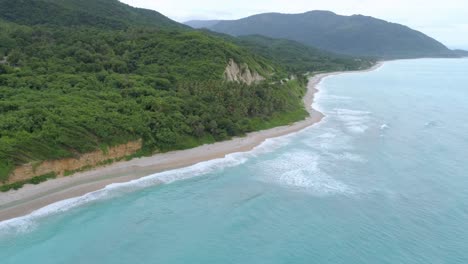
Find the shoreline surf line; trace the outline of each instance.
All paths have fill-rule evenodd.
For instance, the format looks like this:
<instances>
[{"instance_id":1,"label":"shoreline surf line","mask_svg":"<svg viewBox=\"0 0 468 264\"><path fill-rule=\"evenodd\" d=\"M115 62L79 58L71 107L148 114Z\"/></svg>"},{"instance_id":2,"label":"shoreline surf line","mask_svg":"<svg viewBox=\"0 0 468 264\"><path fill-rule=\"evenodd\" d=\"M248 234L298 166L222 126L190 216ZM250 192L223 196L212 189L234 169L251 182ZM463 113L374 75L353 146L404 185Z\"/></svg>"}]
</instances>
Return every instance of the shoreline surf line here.
<instances>
[{"instance_id":1,"label":"shoreline surf line","mask_svg":"<svg viewBox=\"0 0 468 264\"><path fill-rule=\"evenodd\" d=\"M304 120L285 126L249 133L244 137L239 137L229 140L201 146L191 149L158 154L148 157L139 158L128 161L119 162L103 167L99 167L89 171L62 178L47 181L38 185L26 185L21 189L0 194L0 222L30 214L42 208L67 199L76 198L105 188L109 185L128 182L158 173L183 168L207 161L223 158L230 154L248 152L259 146L268 139L282 137L305 129L321 121L325 115L313 108L315 95L318 91L317 87L325 77L347 73L369 72L379 68L383 63L379 62L371 68L360 71L350 71L323 73L311 77L307 85L307 92L303 99L304 105L310 116Z\"/></svg>"}]
</instances>

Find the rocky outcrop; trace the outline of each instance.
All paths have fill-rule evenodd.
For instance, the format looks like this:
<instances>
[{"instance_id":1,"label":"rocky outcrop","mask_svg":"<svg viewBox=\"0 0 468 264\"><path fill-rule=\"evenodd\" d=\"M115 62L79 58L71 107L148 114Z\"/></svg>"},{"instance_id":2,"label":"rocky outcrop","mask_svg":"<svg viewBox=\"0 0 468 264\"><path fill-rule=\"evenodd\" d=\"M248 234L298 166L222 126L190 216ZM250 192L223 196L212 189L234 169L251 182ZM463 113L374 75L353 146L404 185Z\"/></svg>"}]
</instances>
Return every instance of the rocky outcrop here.
<instances>
[{"instance_id":1,"label":"rocky outcrop","mask_svg":"<svg viewBox=\"0 0 468 264\"><path fill-rule=\"evenodd\" d=\"M246 64L239 64L237 63L232 59L231 58L225 70L224 75L225 80L229 81L234 82L244 83L248 85L265 80L266 79L257 72L249 69L249 66Z\"/></svg>"},{"instance_id":2,"label":"rocky outcrop","mask_svg":"<svg viewBox=\"0 0 468 264\"><path fill-rule=\"evenodd\" d=\"M109 148L107 151L100 150L84 154L76 158L70 158L46 161L39 163L30 163L16 167L5 184L9 184L20 181L28 180L34 177L51 173L55 173L59 177L64 176L68 172L77 171L84 168L89 168L97 166L107 161L112 160L119 159L133 154L140 150L142 146L142 140L132 141L124 144Z\"/></svg>"}]
</instances>

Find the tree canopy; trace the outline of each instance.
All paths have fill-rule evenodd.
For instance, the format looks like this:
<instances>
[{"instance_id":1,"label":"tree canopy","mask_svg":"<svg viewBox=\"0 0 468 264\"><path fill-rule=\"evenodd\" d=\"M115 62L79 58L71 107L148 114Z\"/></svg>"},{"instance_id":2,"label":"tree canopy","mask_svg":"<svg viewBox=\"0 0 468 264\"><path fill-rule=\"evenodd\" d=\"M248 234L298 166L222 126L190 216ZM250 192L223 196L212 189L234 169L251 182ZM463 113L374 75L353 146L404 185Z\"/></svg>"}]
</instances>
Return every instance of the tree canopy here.
<instances>
[{"instance_id":1,"label":"tree canopy","mask_svg":"<svg viewBox=\"0 0 468 264\"><path fill-rule=\"evenodd\" d=\"M131 8L113 0L86 1L56 0L0 0L0 3L13 7L6 12L0 12L0 64L0 182L6 181L14 168L22 164L69 157L138 139L143 139L142 154L188 148L205 143L222 140L256 130L290 123L304 118L307 114L301 101L307 81L303 73L316 70L355 69L369 66L369 61L356 62L354 58L337 58L331 56L314 57L310 54L301 59L299 45L280 41L268 46L264 41L247 39L235 40L208 32L189 30L155 12ZM242 83L224 81L224 70L231 59L264 76L267 80L249 86ZM57 9L58 16L44 16L42 8ZM294 73L298 78L286 83L279 81ZM91 16L94 20L84 21Z\"/></svg>"}]
</instances>

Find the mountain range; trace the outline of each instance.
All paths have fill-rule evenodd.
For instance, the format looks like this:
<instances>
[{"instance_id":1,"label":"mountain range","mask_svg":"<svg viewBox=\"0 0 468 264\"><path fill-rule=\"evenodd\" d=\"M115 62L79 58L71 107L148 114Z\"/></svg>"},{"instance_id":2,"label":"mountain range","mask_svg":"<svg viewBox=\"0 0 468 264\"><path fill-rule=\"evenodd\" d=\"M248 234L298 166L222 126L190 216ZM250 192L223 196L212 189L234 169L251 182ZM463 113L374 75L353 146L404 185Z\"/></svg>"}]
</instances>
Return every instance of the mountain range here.
<instances>
[{"instance_id":1,"label":"mountain range","mask_svg":"<svg viewBox=\"0 0 468 264\"><path fill-rule=\"evenodd\" d=\"M432 57L456 57L459 53L450 50L445 45L421 32L412 29L406 26L363 15L344 16L328 11L312 11L300 14L292 14L270 13L260 14L237 20L230 20L190 21L185 24L195 28L206 28L210 30L235 36L256 35L293 40L309 46L338 53L356 56L368 56L386 59Z\"/></svg>"}]
</instances>

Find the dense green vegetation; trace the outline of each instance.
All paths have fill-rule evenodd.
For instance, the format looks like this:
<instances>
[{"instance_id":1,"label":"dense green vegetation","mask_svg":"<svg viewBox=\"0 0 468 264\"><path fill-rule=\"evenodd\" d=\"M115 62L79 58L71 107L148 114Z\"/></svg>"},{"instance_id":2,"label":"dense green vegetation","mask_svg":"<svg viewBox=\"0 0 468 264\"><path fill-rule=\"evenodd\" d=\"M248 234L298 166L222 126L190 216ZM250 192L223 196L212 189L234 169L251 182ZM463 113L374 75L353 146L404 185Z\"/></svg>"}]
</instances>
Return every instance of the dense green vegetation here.
<instances>
[{"instance_id":1,"label":"dense green vegetation","mask_svg":"<svg viewBox=\"0 0 468 264\"><path fill-rule=\"evenodd\" d=\"M253 52L271 60L282 66L287 72L300 73L308 72L331 71L338 71L353 70L370 67L374 61L370 59L356 58L342 55L338 55L311 47L294 41L283 39L276 39L265 37L258 35L244 36L235 39L234 41Z\"/></svg>"},{"instance_id":2,"label":"dense green vegetation","mask_svg":"<svg viewBox=\"0 0 468 264\"><path fill-rule=\"evenodd\" d=\"M323 54L319 56L311 49L307 49L305 57L300 59L301 44L274 40L273 45L260 38L248 38L236 40L207 32L188 30L152 11L131 8L114 0L83 1L61 0L0 0L0 4L9 6L8 12L0 12L0 54L0 182L6 181L14 167L25 163L70 157L139 139L143 139L143 150L136 155L194 147L201 144L225 139L251 131L286 124L303 119L306 115L301 99L305 91L306 79L302 73L319 70L357 69L371 65L369 61ZM226 66L230 58L267 78L266 81L252 85L225 81L223 77ZM278 81L295 73L297 78L286 83ZM52 11L57 12L57 16L44 15ZM38 177L34 182L39 182L48 177ZM95 20L85 21L90 15Z\"/></svg>"},{"instance_id":3,"label":"dense green vegetation","mask_svg":"<svg viewBox=\"0 0 468 264\"><path fill-rule=\"evenodd\" d=\"M310 72L335 71L357 70L371 67L375 63L375 59L364 57L354 57L346 55L341 55L322 50L305 45L295 41L284 39L276 39L258 35L254 35L234 37L221 33L214 32L206 29L201 29L202 32L206 32L233 43L246 49L253 53L261 56L277 66L275 67L282 70L280 72L298 75Z\"/></svg>"},{"instance_id":4,"label":"dense green vegetation","mask_svg":"<svg viewBox=\"0 0 468 264\"><path fill-rule=\"evenodd\" d=\"M271 120L274 114L293 112L302 107L299 100L303 92L304 83L292 82L286 85L264 83L251 86L235 83L227 83L222 80L223 72L229 58L244 62L261 73L273 73L274 69L266 64L265 60L251 55L235 45L199 32L146 30L103 31L92 28L82 28L70 32L66 29L18 26L2 23L0 41L4 43L2 53L8 56L8 64L1 65L0 86L0 163L1 180L5 180L13 166L31 161L63 158L94 150L103 145L115 145L143 137L146 151L162 151L190 147L201 143L224 139L256 129L260 120ZM296 120L305 117L304 113L295 116Z\"/></svg>"},{"instance_id":5,"label":"dense green vegetation","mask_svg":"<svg viewBox=\"0 0 468 264\"><path fill-rule=\"evenodd\" d=\"M253 35L258 34L274 38L282 38L296 41L303 44L337 53L358 56L369 56L383 58L445 57L452 57L457 55L439 42L420 32L411 29L405 26L361 15L342 16L326 11L312 11L301 14L289 14L269 13L256 15L238 20L228 21L208 21L204 23L200 21L190 21L186 24L198 28L206 28L218 32L238 36Z\"/></svg>"},{"instance_id":6,"label":"dense green vegetation","mask_svg":"<svg viewBox=\"0 0 468 264\"><path fill-rule=\"evenodd\" d=\"M0 19L2 19L24 25L35 25L72 26L88 26L104 28L120 29L138 26L181 29L186 27L170 19L155 11L131 7L116 0L0 0Z\"/></svg>"}]
</instances>

